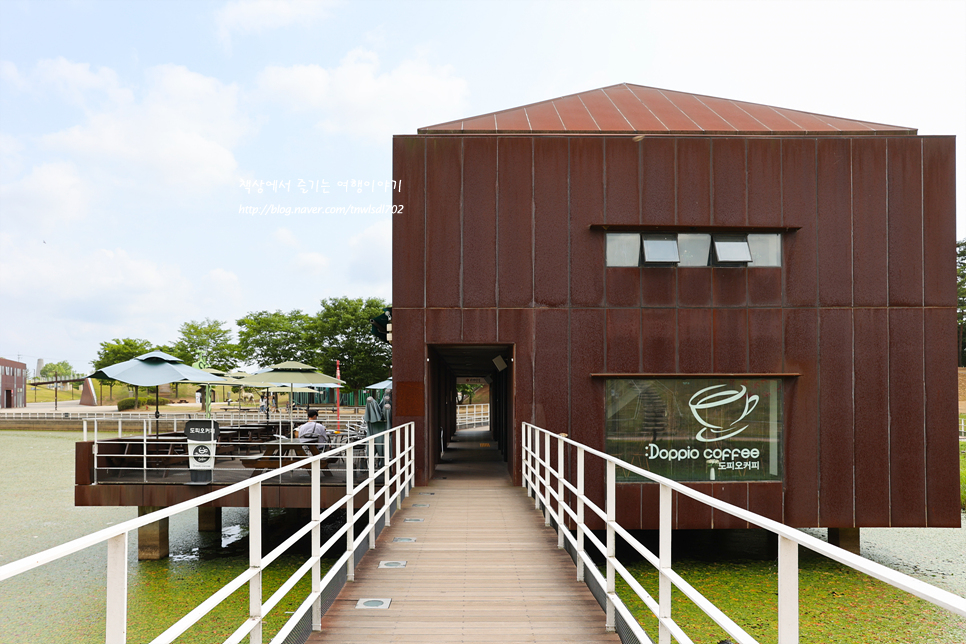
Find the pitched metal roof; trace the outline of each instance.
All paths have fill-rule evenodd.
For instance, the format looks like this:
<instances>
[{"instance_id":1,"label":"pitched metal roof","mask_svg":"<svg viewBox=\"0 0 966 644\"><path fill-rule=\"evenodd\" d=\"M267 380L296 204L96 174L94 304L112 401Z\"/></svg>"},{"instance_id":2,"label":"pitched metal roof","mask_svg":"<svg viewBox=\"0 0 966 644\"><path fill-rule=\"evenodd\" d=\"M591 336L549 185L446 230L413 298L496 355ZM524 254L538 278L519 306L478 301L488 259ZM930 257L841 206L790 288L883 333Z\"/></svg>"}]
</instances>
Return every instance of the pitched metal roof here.
<instances>
[{"instance_id":1,"label":"pitched metal roof","mask_svg":"<svg viewBox=\"0 0 966 644\"><path fill-rule=\"evenodd\" d=\"M419 134L600 134L741 135L916 135L917 129L822 115L764 105L623 83L492 113L420 128Z\"/></svg>"}]
</instances>

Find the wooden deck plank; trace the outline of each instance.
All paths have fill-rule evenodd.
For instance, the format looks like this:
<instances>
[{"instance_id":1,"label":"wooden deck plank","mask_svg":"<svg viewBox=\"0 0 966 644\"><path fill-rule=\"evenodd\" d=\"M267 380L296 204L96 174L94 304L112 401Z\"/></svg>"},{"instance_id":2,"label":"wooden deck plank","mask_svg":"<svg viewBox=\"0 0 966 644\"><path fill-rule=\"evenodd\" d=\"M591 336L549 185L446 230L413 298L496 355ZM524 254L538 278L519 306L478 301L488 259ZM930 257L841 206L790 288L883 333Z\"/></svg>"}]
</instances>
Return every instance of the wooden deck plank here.
<instances>
[{"instance_id":1,"label":"wooden deck plank","mask_svg":"<svg viewBox=\"0 0 966 644\"><path fill-rule=\"evenodd\" d=\"M356 644L419 642L449 643L620 642L616 634L604 632L605 615L585 585L577 581L575 567L565 551L557 549L556 533L547 527L522 488L513 486L497 451L480 447L480 443L495 444L484 431L472 430L458 433L459 442L451 443L446 462L437 467L436 477L426 487L414 489L392 521L356 569L354 582L348 583L322 620L322 631L309 637L310 643ZM389 609L356 609L359 598L392 598ZM380 561L407 561L406 568L378 568ZM416 537L413 543L392 542L393 537ZM408 518L423 518L423 523L404 522Z\"/></svg>"}]
</instances>

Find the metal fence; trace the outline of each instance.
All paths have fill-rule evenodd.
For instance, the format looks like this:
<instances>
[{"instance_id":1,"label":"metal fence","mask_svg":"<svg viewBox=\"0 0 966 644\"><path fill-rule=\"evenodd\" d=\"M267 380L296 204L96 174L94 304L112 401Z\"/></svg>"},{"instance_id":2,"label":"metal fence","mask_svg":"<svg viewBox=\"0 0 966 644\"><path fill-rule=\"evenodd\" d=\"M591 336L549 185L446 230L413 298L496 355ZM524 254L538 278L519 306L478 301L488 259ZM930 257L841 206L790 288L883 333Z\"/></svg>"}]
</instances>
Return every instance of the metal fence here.
<instances>
[{"instance_id":1,"label":"metal fence","mask_svg":"<svg viewBox=\"0 0 966 644\"><path fill-rule=\"evenodd\" d=\"M0 419L49 420L61 420L65 419L80 420L122 420L126 421L155 420L155 412L68 411L25 412L24 411L0 413ZM291 415L293 422L304 423L304 412L300 410L293 412L283 411L267 413L255 410L243 411L226 409L212 412L209 418L221 422L226 421L231 423L271 421L289 421ZM187 412L179 413L163 412L158 416L162 421L177 420L206 419L205 412ZM336 411L317 408L320 422L334 422L337 417ZM361 412L343 411L338 416L341 420L361 421L363 416Z\"/></svg>"},{"instance_id":2,"label":"metal fence","mask_svg":"<svg viewBox=\"0 0 966 644\"><path fill-rule=\"evenodd\" d=\"M458 428L482 426L489 424L489 404L480 404L478 405L460 405L456 408Z\"/></svg>"},{"instance_id":3,"label":"metal fence","mask_svg":"<svg viewBox=\"0 0 966 644\"><path fill-rule=\"evenodd\" d=\"M602 595L608 631L623 630L622 641L652 642L616 593L616 579L618 574L659 621L659 644L669 644L672 636L677 642L691 644L691 640L671 615L672 587L676 588L713 620L739 644L753 644L757 641L674 571L671 566L672 493L678 493L776 534L778 538L778 644L797 644L799 640L798 567L798 547L802 546L962 616L966 616L966 599L826 543L802 532L702 493L566 438L524 422L522 434L522 484L535 500L535 506L544 512L546 525L556 527L559 546L572 552L577 568L577 578ZM616 471L619 467L659 484L659 550L656 556L616 521ZM616 557L616 539L618 535L659 571L659 598L655 600ZM597 506L585 493L585 459L589 457L604 461L606 469L606 492L604 508ZM588 509L606 525L606 541L602 542L587 526L584 515ZM606 570L603 575L594 564L586 549L589 543L606 561ZM566 463L575 463L575 471L567 467ZM571 534L568 525L574 525L576 534Z\"/></svg>"},{"instance_id":4,"label":"metal fence","mask_svg":"<svg viewBox=\"0 0 966 644\"><path fill-rule=\"evenodd\" d=\"M128 615L127 594L129 533L144 526L238 492L248 491L249 517L249 568L227 583L152 641L152 644L171 643L236 590L248 584L250 614L224 642L235 644L248 637L253 644L262 642L262 621L306 574L311 576L311 590L271 642L277 644L289 641L311 612L312 630L319 631L324 606L329 604L337 586L346 580L352 581L357 560L355 553L361 548L375 548L378 529L390 525L392 511L400 509L402 498L407 497L414 481L414 425L408 423L356 442L339 447L183 503L114 526L0 567L0 582L97 544L107 543L106 644L125 644ZM311 467L311 520L268 555L262 556L262 483L287 472L307 466ZM365 480L355 485L353 458L346 458L347 470L345 493L339 501L323 511L320 488L321 472L320 461L349 453L361 444L366 450L368 467ZM311 555L268 600L262 601L262 570L307 534L311 534ZM346 549L325 576L321 575L320 563L322 555L344 535L346 539ZM322 545L320 529L322 522L344 507L346 523ZM380 467L376 462L376 441L380 436L393 438L395 448ZM368 500L357 509L354 496L368 488ZM366 527L357 535L355 531L356 522L367 516ZM383 483L377 486L379 476Z\"/></svg>"}]
</instances>

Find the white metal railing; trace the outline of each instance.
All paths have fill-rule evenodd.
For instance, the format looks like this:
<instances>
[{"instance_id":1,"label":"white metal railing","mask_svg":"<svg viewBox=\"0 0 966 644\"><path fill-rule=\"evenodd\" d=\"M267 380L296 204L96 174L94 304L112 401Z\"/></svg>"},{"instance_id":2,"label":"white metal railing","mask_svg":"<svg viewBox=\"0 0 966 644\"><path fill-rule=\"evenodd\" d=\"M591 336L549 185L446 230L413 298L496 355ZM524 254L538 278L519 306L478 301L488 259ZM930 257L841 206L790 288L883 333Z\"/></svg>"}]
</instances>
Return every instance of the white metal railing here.
<instances>
[{"instance_id":1,"label":"white metal railing","mask_svg":"<svg viewBox=\"0 0 966 644\"><path fill-rule=\"evenodd\" d=\"M93 425L92 466L92 484L165 482L176 483L183 481L178 476L188 474L191 470L188 457L188 445L183 435L175 436L177 428L156 437L150 429L148 421L133 421L138 433L130 433L130 421L126 436L122 430L122 421L118 421L117 436L114 437L113 420L109 425L108 439L98 428L98 421L84 420L83 440L87 442L89 424ZM217 447L211 455L212 484L227 484L237 481L237 473L268 469L262 463L275 463L272 467L279 468L295 459L292 454L309 455L308 445L291 441L287 435L289 428L281 427L283 433L225 439L231 428L225 428L216 443ZM345 459L352 457L358 468L366 459L365 445L359 440L367 435L367 429L342 421L328 424L328 442L311 444L312 451L337 449L352 441L356 445L325 465L326 471L335 473L346 470ZM382 459L383 444L378 443L378 459ZM274 454L266 456L261 450L274 448ZM295 475L289 472L290 481ZM290 438L296 438L293 430Z\"/></svg>"},{"instance_id":2,"label":"white metal railing","mask_svg":"<svg viewBox=\"0 0 966 644\"><path fill-rule=\"evenodd\" d=\"M282 643L311 608L313 630L320 630L322 593L344 567L348 581L353 581L357 550L367 537L369 549L375 547L378 520L383 519L389 527L392 503L399 510L402 498L408 496L414 480L414 424L407 423L356 442L341 446L199 497L99 531L0 567L0 582L100 543L107 542L107 563L106 644L125 644L127 623L128 534L133 530L247 489L249 508L249 568L230 581L153 640L151 644L166 644L172 642L235 591L248 583L250 599L250 615L224 642L236 644L247 636L253 644L262 643L262 621L305 575L311 573L311 591L272 640L272 644ZM311 520L268 555L262 556L261 493L262 482L304 466L311 466ZM268 600L262 601L262 570L310 532L312 543L310 557ZM321 507L321 460L337 457L346 452L346 492L339 501L323 511ZM320 543L321 523L344 506L347 522L324 543ZM352 450L364 444L368 457L368 476L357 486L354 481ZM321 558L344 534L346 538L346 550L323 577L320 568ZM379 437L390 437L388 452L381 464L377 463L376 442ZM368 500L356 509L354 496L368 488ZM368 516L366 528L356 535L355 523L364 516ZM381 475L384 481L377 489L377 479ZM379 498L383 505L377 509Z\"/></svg>"},{"instance_id":3,"label":"white metal railing","mask_svg":"<svg viewBox=\"0 0 966 644\"><path fill-rule=\"evenodd\" d=\"M966 616L966 599L871 561L772 520L707 495L569 439L563 434L556 434L523 422L522 441L522 484L534 498L536 507L543 507L546 525L556 524L559 548L563 548L567 539L576 554L577 578L583 582L589 573L605 591L606 629L615 631L617 614L641 642L651 641L616 593L616 573L620 575L659 621L659 644L669 644L672 636L677 642L691 644L691 640L673 619L671 613L671 586L677 588L740 644L753 644L757 641L671 569L672 491L681 494L778 535L778 644L797 644L799 639L798 572L798 547L803 546L959 615ZM656 556L616 522L616 471L618 467L660 484L659 507L659 550ZM616 535L621 537L659 571L659 596L657 602L615 557ZM585 494L585 458L587 454L606 463L606 491L604 508L599 507ZM602 542L587 526L584 515L587 508L606 524L606 542ZM602 575L586 552L588 542L606 558L606 574ZM567 473L566 462L575 462L576 473ZM576 536L565 527L569 524L576 526Z\"/></svg>"},{"instance_id":4,"label":"white metal railing","mask_svg":"<svg viewBox=\"0 0 966 644\"><path fill-rule=\"evenodd\" d=\"M959 440L966 440L966 418L959 418Z\"/></svg>"},{"instance_id":5,"label":"white metal railing","mask_svg":"<svg viewBox=\"0 0 966 644\"><path fill-rule=\"evenodd\" d=\"M467 427L489 423L489 404L480 404L476 405L458 405L456 409L457 417L457 426Z\"/></svg>"}]
</instances>

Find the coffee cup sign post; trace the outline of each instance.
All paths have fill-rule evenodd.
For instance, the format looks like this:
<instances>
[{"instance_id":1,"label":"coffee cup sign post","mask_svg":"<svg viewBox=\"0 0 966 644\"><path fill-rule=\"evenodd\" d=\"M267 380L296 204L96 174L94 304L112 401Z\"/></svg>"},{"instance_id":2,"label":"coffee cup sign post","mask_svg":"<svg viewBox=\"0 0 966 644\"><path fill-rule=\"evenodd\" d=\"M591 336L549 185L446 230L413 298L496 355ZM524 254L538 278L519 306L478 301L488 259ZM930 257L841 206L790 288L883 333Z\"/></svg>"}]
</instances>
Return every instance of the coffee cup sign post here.
<instances>
[{"instance_id":1,"label":"coffee cup sign post","mask_svg":"<svg viewBox=\"0 0 966 644\"><path fill-rule=\"evenodd\" d=\"M218 423L212 420L190 420L185 422L184 431L187 441L188 456L191 478L190 484L203 485L212 483L212 471L215 465L215 456L219 430Z\"/></svg>"}]
</instances>

